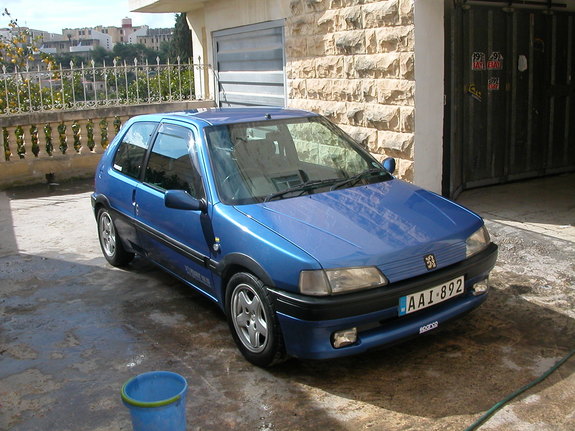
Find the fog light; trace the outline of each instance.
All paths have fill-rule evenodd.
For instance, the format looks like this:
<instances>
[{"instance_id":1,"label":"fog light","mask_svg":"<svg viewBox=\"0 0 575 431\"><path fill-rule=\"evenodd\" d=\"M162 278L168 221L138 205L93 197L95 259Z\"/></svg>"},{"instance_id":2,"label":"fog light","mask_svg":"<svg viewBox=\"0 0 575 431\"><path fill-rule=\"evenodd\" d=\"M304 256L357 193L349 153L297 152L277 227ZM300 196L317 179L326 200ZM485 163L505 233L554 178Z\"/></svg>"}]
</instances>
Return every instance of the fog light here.
<instances>
[{"instance_id":1,"label":"fog light","mask_svg":"<svg viewBox=\"0 0 575 431\"><path fill-rule=\"evenodd\" d=\"M357 341L357 328L353 328L344 330L333 333L333 345L335 348L339 348L347 346L352 344Z\"/></svg>"},{"instance_id":2,"label":"fog light","mask_svg":"<svg viewBox=\"0 0 575 431\"><path fill-rule=\"evenodd\" d=\"M488 279L484 280L474 284L472 288L472 292L474 296L477 296L483 294L487 292L489 288L489 284Z\"/></svg>"}]
</instances>

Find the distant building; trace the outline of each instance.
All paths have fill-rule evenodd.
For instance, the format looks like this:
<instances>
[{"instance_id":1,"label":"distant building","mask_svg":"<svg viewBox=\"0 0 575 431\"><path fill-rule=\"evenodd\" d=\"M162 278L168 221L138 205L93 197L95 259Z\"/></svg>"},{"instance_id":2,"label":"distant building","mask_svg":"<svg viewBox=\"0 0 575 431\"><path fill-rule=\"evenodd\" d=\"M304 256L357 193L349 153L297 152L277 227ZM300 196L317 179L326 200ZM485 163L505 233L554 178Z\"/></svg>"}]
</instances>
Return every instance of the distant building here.
<instances>
[{"instance_id":1,"label":"distant building","mask_svg":"<svg viewBox=\"0 0 575 431\"><path fill-rule=\"evenodd\" d=\"M33 29L26 27L20 27L17 31L10 28L0 28L0 38L10 39L15 32L19 31L23 31L28 32L28 37L26 43L28 43L35 39L37 39L41 42L57 39L62 37L61 35L52 33L46 31Z\"/></svg>"},{"instance_id":2,"label":"distant building","mask_svg":"<svg viewBox=\"0 0 575 431\"><path fill-rule=\"evenodd\" d=\"M138 38L144 36L150 31L148 27L147 26L143 26L128 36L128 40L127 43L132 44L137 44L138 42Z\"/></svg>"},{"instance_id":3,"label":"distant building","mask_svg":"<svg viewBox=\"0 0 575 431\"><path fill-rule=\"evenodd\" d=\"M150 48L158 50L162 42L171 40L173 36L173 29L150 29L147 25L139 26L133 26L131 18L123 18L121 27L109 26L100 26L73 29L67 28L62 30L63 35L74 40L79 40L96 39L100 41L98 45L103 47L107 50L112 50L115 44L119 43L134 44L141 43Z\"/></svg>"},{"instance_id":4,"label":"distant building","mask_svg":"<svg viewBox=\"0 0 575 431\"><path fill-rule=\"evenodd\" d=\"M77 44L73 45L71 45L69 51L72 53L80 53L92 51L95 47L100 46L101 46L101 41L98 39L86 39L82 40L80 40Z\"/></svg>"},{"instance_id":5,"label":"distant building","mask_svg":"<svg viewBox=\"0 0 575 431\"><path fill-rule=\"evenodd\" d=\"M92 51L96 47L101 45L101 40L97 39L81 39L64 38L57 40L45 41L40 49L43 52L50 54L74 53L77 54L86 53Z\"/></svg>"},{"instance_id":6,"label":"distant building","mask_svg":"<svg viewBox=\"0 0 575 431\"><path fill-rule=\"evenodd\" d=\"M121 27L109 26L101 26L77 28L66 28L62 30L62 34L56 34L45 31L32 29L25 27L19 28L29 32L29 43L32 39L39 38L40 51L49 54L73 53L78 54L87 53L100 46L110 52L116 43L136 44L142 44L151 49L159 50L162 43L170 41L173 37L173 28L150 29L147 25L133 27L131 18L123 18ZM0 38L10 39L15 30L8 28L0 28Z\"/></svg>"},{"instance_id":7,"label":"distant building","mask_svg":"<svg viewBox=\"0 0 575 431\"><path fill-rule=\"evenodd\" d=\"M40 49L43 52L47 54L58 54L68 52L70 51L71 41L66 39L59 39L61 40L56 40L44 41Z\"/></svg>"},{"instance_id":8,"label":"distant building","mask_svg":"<svg viewBox=\"0 0 575 431\"><path fill-rule=\"evenodd\" d=\"M145 45L147 47L155 50L159 50L163 42L169 42L173 39L174 29L172 28L162 28L158 29L149 29L146 34L142 35L138 35L135 42L131 42Z\"/></svg>"},{"instance_id":9,"label":"distant building","mask_svg":"<svg viewBox=\"0 0 575 431\"><path fill-rule=\"evenodd\" d=\"M72 35L72 38L79 39L88 38L95 33L103 35L105 37L97 37L100 39L106 38L110 43L100 43L104 48L111 50L116 43L130 43L130 37L135 34L142 35L146 33L148 26L141 26L133 27L131 18L123 18L121 27L109 26L103 26L99 25L94 27L78 28L71 29L67 28L62 30L63 35Z\"/></svg>"},{"instance_id":10,"label":"distant building","mask_svg":"<svg viewBox=\"0 0 575 431\"><path fill-rule=\"evenodd\" d=\"M63 29L63 36L69 40L77 41L77 43L71 46L79 47L80 46L86 46L86 44L81 42L88 40L96 40L100 41L96 44L91 42L90 46L101 46L107 50L112 50L114 45L113 39L110 35L105 33L97 28L78 28L74 29Z\"/></svg>"},{"instance_id":11,"label":"distant building","mask_svg":"<svg viewBox=\"0 0 575 431\"><path fill-rule=\"evenodd\" d=\"M41 51L45 53L53 54L57 52L56 46L54 46L49 49L44 49L45 44L63 37L62 35L51 33L46 31L33 29L26 27L19 27L18 29L4 28L0 28L0 39L11 39L16 32L21 32L23 31L28 33L27 40L21 45L23 46L35 40ZM37 60L30 62L30 65L39 65L43 68L43 64Z\"/></svg>"}]
</instances>

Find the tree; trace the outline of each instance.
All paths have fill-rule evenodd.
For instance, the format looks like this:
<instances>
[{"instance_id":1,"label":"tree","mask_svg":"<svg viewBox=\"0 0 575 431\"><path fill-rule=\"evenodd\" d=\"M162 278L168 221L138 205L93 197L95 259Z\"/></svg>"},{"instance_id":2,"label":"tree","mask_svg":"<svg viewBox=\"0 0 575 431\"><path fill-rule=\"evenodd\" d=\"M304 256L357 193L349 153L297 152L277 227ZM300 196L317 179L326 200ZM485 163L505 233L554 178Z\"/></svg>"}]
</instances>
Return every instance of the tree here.
<instances>
[{"instance_id":1,"label":"tree","mask_svg":"<svg viewBox=\"0 0 575 431\"><path fill-rule=\"evenodd\" d=\"M96 46L89 54L90 58L94 60L97 65L103 65L104 61L105 61L107 65L111 65L113 60L113 56L111 52L107 51L104 47L100 46Z\"/></svg>"},{"instance_id":2,"label":"tree","mask_svg":"<svg viewBox=\"0 0 575 431\"><path fill-rule=\"evenodd\" d=\"M82 62L86 63L86 59L82 56L75 53L63 52L65 53L55 54L54 57L54 62L58 65L62 65L63 68L68 68L70 63L73 62L75 66L79 66Z\"/></svg>"},{"instance_id":3,"label":"tree","mask_svg":"<svg viewBox=\"0 0 575 431\"><path fill-rule=\"evenodd\" d=\"M192 58L192 35L186 19L186 13L179 13L181 14L176 14L175 25L173 38L169 52L171 59L175 60L179 56L182 63L186 62Z\"/></svg>"},{"instance_id":4,"label":"tree","mask_svg":"<svg viewBox=\"0 0 575 431\"><path fill-rule=\"evenodd\" d=\"M160 45L159 49L159 53L160 63L165 64L170 55L171 45L171 41L162 41Z\"/></svg>"},{"instance_id":5,"label":"tree","mask_svg":"<svg viewBox=\"0 0 575 431\"><path fill-rule=\"evenodd\" d=\"M150 64L156 64L156 57L158 56L158 52L141 44L129 44L121 43L115 45L113 49L113 55L117 60L124 61L128 63L133 64L135 58L139 59L138 60L139 64L143 64L147 59Z\"/></svg>"},{"instance_id":6,"label":"tree","mask_svg":"<svg viewBox=\"0 0 575 431\"><path fill-rule=\"evenodd\" d=\"M41 36L32 37L28 29L19 26L17 19L13 18L6 7L1 15L8 18L9 22L8 26L9 30L8 36L0 36L0 66L4 66L11 71L15 69L22 70L31 62L38 61L43 61L46 65L53 64L52 58L47 54L40 52Z\"/></svg>"}]
</instances>

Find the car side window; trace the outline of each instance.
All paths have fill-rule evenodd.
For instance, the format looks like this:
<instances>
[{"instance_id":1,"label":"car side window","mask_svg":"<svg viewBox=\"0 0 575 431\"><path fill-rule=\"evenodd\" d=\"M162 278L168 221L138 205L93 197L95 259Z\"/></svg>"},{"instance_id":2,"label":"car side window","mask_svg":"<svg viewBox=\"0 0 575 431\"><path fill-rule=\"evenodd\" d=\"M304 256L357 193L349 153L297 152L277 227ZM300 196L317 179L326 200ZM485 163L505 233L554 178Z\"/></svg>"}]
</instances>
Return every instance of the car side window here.
<instances>
[{"instance_id":1,"label":"car side window","mask_svg":"<svg viewBox=\"0 0 575 431\"><path fill-rule=\"evenodd\" d=\"M157 188L165 190L184 190L197 199L205 198L205 195L197 162L196 146L190 129L170 124L163 124L153 145L145 172L144 182Z\"/></svg>"},{"instance_id":2,"label":"car side window","mask_svg":"<svg viewBox=\"0 0 575 431\"><path fill-rule=\"evenodd\" d=\"M148 122L139 122L131 125L123 137L115 155L113 166L116 170L134 178L138 178L149 143L150 139L158 123Z\"/></svg>"}]
</instances>

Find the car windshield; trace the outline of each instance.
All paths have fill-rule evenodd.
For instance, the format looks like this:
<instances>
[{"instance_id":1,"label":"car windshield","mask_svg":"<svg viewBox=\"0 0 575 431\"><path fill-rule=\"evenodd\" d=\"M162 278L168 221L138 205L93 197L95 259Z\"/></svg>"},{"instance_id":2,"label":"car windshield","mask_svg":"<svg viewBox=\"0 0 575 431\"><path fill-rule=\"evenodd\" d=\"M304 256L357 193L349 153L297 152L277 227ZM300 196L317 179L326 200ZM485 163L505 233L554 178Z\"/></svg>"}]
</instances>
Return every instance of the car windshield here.
<instances>
[{"instance_id":1,"label":"car windshield","mask_svg":"<svg viewBox=\"0 0 575 431\"><path fill-rule=\"evenodd\" d=\"M322 117L291 119L221 125L206 128L206 135L217 189L222 202L233 205L248 204L295 197L305 194L320 193L328 191L389 180L391 176L371 155L340 130Z\"/></svg>"}]
</instances>

